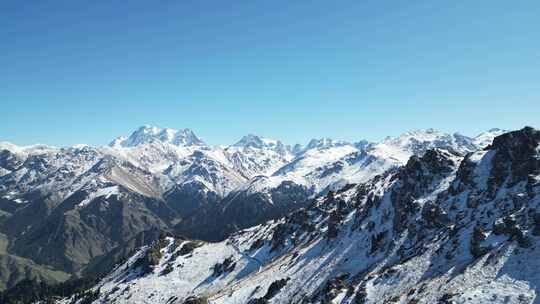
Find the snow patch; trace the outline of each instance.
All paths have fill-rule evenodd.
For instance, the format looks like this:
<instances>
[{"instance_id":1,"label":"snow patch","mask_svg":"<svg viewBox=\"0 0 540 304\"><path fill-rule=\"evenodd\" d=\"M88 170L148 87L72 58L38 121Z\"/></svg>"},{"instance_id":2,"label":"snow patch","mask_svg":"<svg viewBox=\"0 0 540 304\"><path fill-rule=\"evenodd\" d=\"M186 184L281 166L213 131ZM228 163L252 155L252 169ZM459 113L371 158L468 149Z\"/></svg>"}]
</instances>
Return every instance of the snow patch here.
<instances>
[{"instance_id":1,"label":"snow patch","mask_svg":"<svg viewBox=\"0 0 540 304\"><path fill-rule=\"evenodd\" d=\"M119 194L119 190L118 186L110 186L112 187L101 188L89 193L89 195L76 206L81 207L83 207L87 205L95 199L99 197L103 197L104 195L105 199L107 199L112 195L117 195Z\"/></svg>"}]
</instances>

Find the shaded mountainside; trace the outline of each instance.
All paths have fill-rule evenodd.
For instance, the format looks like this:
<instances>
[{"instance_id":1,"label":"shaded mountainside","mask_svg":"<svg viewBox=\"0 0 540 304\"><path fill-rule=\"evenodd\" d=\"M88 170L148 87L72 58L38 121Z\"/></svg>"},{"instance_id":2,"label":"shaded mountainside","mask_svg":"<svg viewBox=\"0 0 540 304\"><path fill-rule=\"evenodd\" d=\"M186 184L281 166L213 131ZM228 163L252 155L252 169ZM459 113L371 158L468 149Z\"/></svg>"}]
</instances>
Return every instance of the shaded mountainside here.
<instances>
[{"instance_id":1,"label":"shaded mountainside","mask_svg":"<svg viewBox=\"0 0 540 304\"><path fill-rule=\"evenodd\" d=\"M18 282L27 279L39 281L44 281L52 283L56 283L64 281L68 279L70 275L67 273L59 271L47 266L37 264L31 260L12 255L10 254L0 253L0 269L3 269L0 273L0 288L3 289L14 286Z\"/></svg>"},{"instance_id":2,"label":"shaded mountainside","mask_svg":"<svg viewBox=\"0 0 540 304\"><path fill-rule=\"evenodd\" d=\"M204 208L198 209L194 214L178 224L174 230L176 233L194 238L212 241L218 241L222 240L235 231L262 223L270 219L281 217L294 210L301 208L307 204L313 192L301 185L297 185L292 182L283 181L279 186L264 193L257 192L251 193L243 191L233 192L226 197L218 204L208 205Z\"/></svg>"},{"instance_id":3,"label":"shaded mountainside","mask_svg":"<svg viewBox=\"0 0 540 304\"><path fill-rule=\"evenodd\" d=\"M384 173L365 183L330 192L314 200L307 206L279 219L241 231L218 243L205 243L163 236L151 245L143 247L125 262L120 264L92 288L71 298L57 301L61 303L355 303L539 303L540 261L540 131L525 128L498 136L488 148L463 155L457 152L437 149L429 150L422 156L414 156L400 169Z\"/></svg>"},{"instance_id":4,"label":"shaded mountainside","mask_svg":"<svg viewBox=\"0 0 540 304\"><path fill-rule=\"evenodd\" d=\"M35 278L53 282L64 280L69 275L75 278L86 273L105 270L121 256L130 253L132 249L148 243L156 237L152 231L166 231L208 241L221 241L235 231L263 223L270 219L277 219L311 203L315 197L357 183L365 182L377 175L392 172L404 165L409 157L423 155L429 148L442 148L458 155L478 150L498 132L488 132L475 139L455 134L450 135L431 130L409 132L395 138L378 143L361 142L351 143L326 139L314 139L305 146L288 146L278 141L249 134L233 145L222 147L210 147L189 129L177 130L143 126L126 137L119 137L106 147L77 146L62 148L39 145L22 147L0 142L0 232L5 263L0 263L0 289L12 287L24 278ZM154 235L143 242L134 242L141 234Z\"/></svg>"},{"instance_id":5,"label":"shaded mountainside","mask_svg":"<svg viewBox=\"0 0 540 304\"><path fill-rule=\"evenodd\" d=\"M45 271L56 270L63 272L64 276L57 276L58 280L65 280L71 274L80 273L86 265L95 259L108 253L139 233L147 230L159 228L166 229L176 223L177 214L160 196L155 179L150 173L114 157L103 157L98 160L92 159L92 163L79 175L58 172L70 163L64 163L59 167L47 162L57 157L57 153L52 155L42 154L32 158L32 166L20 168L12 173L4 176L5 180L18 179L13 185L6 183L2 185L9 187L2 201L2 215L0 219L1 232L6 235L5 248L10 257L19 257L13 261L32 261L33 268ZM17 268L2 264L2 272L7 278L1 277L2 283L9 288L24 278L36 278L30 271L16 277ZM43 166L35 167L34 162L38 158ZM57 180L54 188L46 181ZM47 174L39 175L34 171L40 169ZM24 183L25 175L33 182ZM37 277L48 281L49 276ZM67 177L58 179L58 174ZM87 150L91 153L98 153L93 150ZM15 193L22 193L15 198ZM25 170L24 175L18 173Z\"/></svg>"}]
</instances>

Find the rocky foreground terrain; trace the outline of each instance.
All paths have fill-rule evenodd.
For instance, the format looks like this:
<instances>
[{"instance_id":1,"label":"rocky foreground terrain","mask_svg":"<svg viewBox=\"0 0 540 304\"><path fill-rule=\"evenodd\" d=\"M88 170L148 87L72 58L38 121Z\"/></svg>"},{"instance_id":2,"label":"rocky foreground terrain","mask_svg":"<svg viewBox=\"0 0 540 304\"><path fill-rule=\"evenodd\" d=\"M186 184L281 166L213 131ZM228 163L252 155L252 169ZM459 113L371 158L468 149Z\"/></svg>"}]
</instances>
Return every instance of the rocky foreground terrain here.
<instances>
[{"instance_id":1,"label":"rocky foreground terrain","mask_svg":"<svg viewBox=\"0 0 540 304\"><path fill-rule=\"evenodd\" d=\"M55 298L57 303L350 303L539 303L540 261L540 131L529 127L497 136L487 148L464 154L446 149L429 149L420 156L411 156L404 166L391 169L364 182L329 191L312 199L305 206L283 217L235 233L221 242L206 242L162 233L156 241L137 250L92 286L66 298Z\"/></svg>"}]
</instances>

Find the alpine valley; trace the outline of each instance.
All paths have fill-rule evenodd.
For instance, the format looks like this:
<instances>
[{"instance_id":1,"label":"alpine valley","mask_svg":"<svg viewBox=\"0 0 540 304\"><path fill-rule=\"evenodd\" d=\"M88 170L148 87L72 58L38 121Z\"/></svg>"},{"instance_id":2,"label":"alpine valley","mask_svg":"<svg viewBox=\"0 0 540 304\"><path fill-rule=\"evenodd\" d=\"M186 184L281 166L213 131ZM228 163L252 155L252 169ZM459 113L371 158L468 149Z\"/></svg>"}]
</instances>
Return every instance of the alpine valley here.
<instances>
[{"instance_id":1,"label":"alpine valley","mask_svg":"<svg viewBox=\"0 0 540 304\"><path fill-rule=\"evenodd\" d=\"M0 143L0 280L0 303L161 303L166 304L245 303L540 303L540 131L528 127L515 131L493 129L473 137L439 132L433 129L413 131L375 143L366 141L346 142L324 138L312 140L305 145L288 146L278 141L249 134L230 146L209 146L190 129L176 130L143 126L127 137L119 137L103 148L80 145L62 148L40 145L28 146Z\"/></svg>"}]
</instances>

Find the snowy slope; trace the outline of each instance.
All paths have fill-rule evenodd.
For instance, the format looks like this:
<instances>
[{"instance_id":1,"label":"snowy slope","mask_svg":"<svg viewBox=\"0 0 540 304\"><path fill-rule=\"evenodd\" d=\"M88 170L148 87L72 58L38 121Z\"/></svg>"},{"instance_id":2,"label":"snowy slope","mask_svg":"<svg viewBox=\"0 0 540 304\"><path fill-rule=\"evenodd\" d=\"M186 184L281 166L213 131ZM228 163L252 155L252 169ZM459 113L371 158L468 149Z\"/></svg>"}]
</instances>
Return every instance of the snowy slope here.
<instances>
[{"instance_id":1,"label":"snowy slope","mask_svg":"<svg viewBox=\"0 0 540 304\"><path fill-rule=\"evenodd\" d=\"M505 133L509 132L508 130L504 130L496 128L493 128L489 130L480 134L473 138L473 143L479 147L484 148L491 144L492 143L494 138Z\"/></svg>"},{"instance_id":2,"label":"snowy slope","mask_svg":"<svg viewBox=\"0 0 540 304\"><path fill-rule=\"evenodd\" d=\"M246 190L259 192L277 187L284 181L290 181L313 189L314 194L331 189L338 189L346 184L364 182L377 175L404 165L411 156L416 155L420 156L429 149L437 148L446 150L463 155L479 149L472 139L458 134L449 135L432 129L407 132L395 138L388 138L379 143L372 143L362 142L355 144L327 139L312 139L297 155L293 160L278 170L268 178L256 178L245 185L240 191Z\"/></svg>"},{"instance_id":3,"label":"snowy slope","mask_svg":"<svg viewBox=\"0 0 540 304\"><path fill-rule=\"evenodd\" d=\"M15 198L21 198L31 192L39 191L43 193L49 193L55 195L60 200L68 196L81 186L80 184L75 185L76 180L97 163L102 155L96 149L87 147L81 148L23 147L10 151L16 151L12 156L19 159L18 165L12 169L10 173L0 177L0 195L8 199Z\"/></svg>"},{"instance_id":4,"label":"snowy slope","mask_svg":"<svg viewBox=\"0 0 540 304\"><path fill-rule=\"evenodd\" d=\"M291 161L294 157L291 148L282 144L280 141L261 137L251 134L244 137L237 143L224 149L225 155L235 170L247 178L250 178L259 175L270 175L278 169Z\"/></svg>"},{"instance_id":5,"label":"snowy slope","mask_svg":"<svg viewBox=\"0 0 540 304\"><path fill-rule=\"evenodd\" d=\"M189 146L206 146L206 145L191 129L176 130L168 128L163 129L153 126L145 125L136 130L128 137L119 137L112 142L111 142L110 146L115 147L119 146L126 147L132 147L147 143L159 141L160 142L184 147Z\"/></svg>"},{"instance_id":6,"label":"snowy slope","mask_svg":"<svg viewBox=\"0 0 540 304\"><path fill-rule=\"evenodd\" d=\"M117 303L427 303L540 303L538 294L540 254L540 131L527 128L497 137L489 150L476 152L466 155L439 149L429 150L421 157L413 156L402 169L378 176L370 181L319 197L309 206L280 219L239 232L220 243L206 243L166 237L152 246L143 248L126 262L120 265L88 292L59 302L78 303L91 295L98 297L93 303L103 303L113 300Z\"/></svg>"},{"instance_id":7,"label":"snowy slope","mask_svg":"<svg viewBox=\"0 0 540 304\"><path fill-rule=\"evenodd\" d=\"M163 173L170 178L177 184L183 184L190 183L195 181L203 185L206 191L212 191L222 197L243 184L247 180L244 175L237 171L226 162L219 160L224 156L220 155L216 156L219 151L195 151L190 155L170 165Z\"/></svg>"},{"instance_id":8,"label":"snowy slope","mask_svg":"<svg viewBox=\"0 0 540 304\"><path fill-rule=\"evenodd\" d=\"M463 154L477 150L478 148L472 139L457 133L453 134L446 134L430 128L425 130L418 130L407 132L395 138L388 138L370 148L370 153L378 157L394 159L403 164L407 162L410 156L415 155L422 155L426 150L436 148L443 149Z\"/></svg>"}]
</instances>

